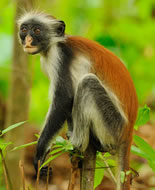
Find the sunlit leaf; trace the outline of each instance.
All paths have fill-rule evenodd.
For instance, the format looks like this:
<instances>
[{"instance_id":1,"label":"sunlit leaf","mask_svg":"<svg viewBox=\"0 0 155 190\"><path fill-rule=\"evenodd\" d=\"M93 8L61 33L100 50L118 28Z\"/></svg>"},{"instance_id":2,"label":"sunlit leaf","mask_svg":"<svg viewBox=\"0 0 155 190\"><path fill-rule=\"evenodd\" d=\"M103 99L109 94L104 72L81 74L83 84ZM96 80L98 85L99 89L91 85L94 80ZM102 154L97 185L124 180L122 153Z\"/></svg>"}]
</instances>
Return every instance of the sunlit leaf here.
<instances>
[{"instance_id":1,"label":"sunlit leaf","mask_svg":"<svg viewBox=\"0 0 155 190\"><path fill-rule=\"evenodd\" d=\"M121 171L120 175L122 185L125 181L125 172L123 171Z\"/></svg>"},{"instance_id":2,"label":"sunlit leaf","mask_svg":"<svg viewBox=\"0 0 155 190\"><path fill-rule=\"evenodd\" d=\"M104 176L104 168L101 167L105 167L104 163L102 162L96 162L96 168L97 168L99 169L95 169L95 173L94 184L94 189L100 184Z\"/></svg>"},{"instance_id":3,"label":"sunlit leaf","mask_svg":"<svg viewBox=\"0 0 155 190\"><path fill-rule=\"evenodd\" d=\"M20 122L10 126L8 128L4 129L0 135L1 136L2 136L6 133L12 130L13 129L18 127L25 123L27 121L22 121L24 122Z\"/></svg>"},{"instance_id":4,"label":"sunlit leaf","mask_svg":"<svg viewBox=\"0 0 155 190\"><path fill-rule=\"evenodd\" d=\"M64 150L64 148L62 147L60 148L58 148L53 150L48 154L51 155L55 154Z\"/></svg>"},{"instance_id":5,"label":"sunlit leaf","mask_svg":"<svg viewBox=\"0 0 155 190\"><path fill-rule=\"evenodd\" d=\"M146 142L144 141L146 140L144 140L140 137L136 135L134 135L134 139L133 137L134 141L134 142L148 157L149 155L150 159L155 160L155 150Z\"/></svg>"},{"instance_id":6,"label":"sunlit leaf","mask_svg":"<svg viewBox=\"0 0 155 190\"><path fill-rule=\"evenodd\" d=\"M24 148L29 147L27 146L31 146L37 144L37 141L33 141L35 142L32 142L18 146L13 148L12 151L18 150Z\"/></svg>"},{"instance_id":7,"label":"sunlit leaf","mask_svg":"<svg viewBox=\"0 0 155 190\"><path fill-rule=\"evenodd\" d=\"M150 109L149 106L148 108L146 104L143 108L139 108L138 115L135 126L135 129L138 130L138 127L143 125L147 123L150 119Z\"/></svg>"},{"instance_id":8,"label":"sunlit leaf","mask_svg":"<svg viewBox=\"0 0 155 190\"><path fill-rule=\"evenodd\" d=\"M43 167L56 158L62 155L64 153L60 153L58 154L57 154L53 156L50 157L47 161L43 163L39 169L41 170L42 166Z\"/></svg>"},{"instance_id":9,"label":"sunlit leaf","mask_svg":"<svg viewBox=\"0 0 155 190\"><path fill-rule=\"evenodd\" d=\"M58 136L55 141L56 144L65 144L66 142L66 141L63 137L59 136Z\"/></svg>"},{"instance_id":10,"label":"sunlit leaf","mask_svg":"<svg viewBox=\"0 0 155 190\"><path fill-rule=\"evenodd\" d=\"M137 155L138 156L140 156L144 158L148 159L148 156L142 151L140 151L142 150L137 147L133 145L131 147L131 152Z\"/></svg>"}]
</instances>

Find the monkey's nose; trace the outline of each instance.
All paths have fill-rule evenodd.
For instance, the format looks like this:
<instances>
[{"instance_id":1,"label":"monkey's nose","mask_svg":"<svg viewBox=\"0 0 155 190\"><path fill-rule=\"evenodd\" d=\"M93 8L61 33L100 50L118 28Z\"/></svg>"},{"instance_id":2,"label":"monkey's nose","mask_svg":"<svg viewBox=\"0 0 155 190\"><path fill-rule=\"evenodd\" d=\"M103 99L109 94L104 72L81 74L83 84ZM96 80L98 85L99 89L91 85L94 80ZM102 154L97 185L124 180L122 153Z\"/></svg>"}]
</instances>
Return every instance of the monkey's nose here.
<instances>
[{"instance_id":1,"label":"monkey's nose","mask_svg":"<svg viewBox=\"0 0 155 190\"><path fill-rule=\"evenodd\" d=\"M32 37L28 35L27 37L26 35L25 41L26 45L30 46L33 40L33 38Z\"/></svg>"}]
</instances>

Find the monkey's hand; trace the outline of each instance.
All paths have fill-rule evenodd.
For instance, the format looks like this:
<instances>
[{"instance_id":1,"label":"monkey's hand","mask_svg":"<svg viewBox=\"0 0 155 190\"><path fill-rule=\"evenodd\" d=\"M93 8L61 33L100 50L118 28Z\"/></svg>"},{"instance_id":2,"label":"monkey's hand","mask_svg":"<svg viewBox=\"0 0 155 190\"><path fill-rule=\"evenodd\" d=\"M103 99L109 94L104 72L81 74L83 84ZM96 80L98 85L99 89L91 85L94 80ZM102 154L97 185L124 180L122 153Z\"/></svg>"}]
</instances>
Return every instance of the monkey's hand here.
<instances>
[{"instance_id":1,"label":"monkey's hand","mask_svg":"<svg viewBox=\"0 0 155 190\"><path fill-rule=\"evenodd\" d=\"M52 176L52 168L47 166L41 168L40 172L38 172L39 168L43 163L45 159L46 156L45 155L43 160L42 158L41 160L41 156L40 159L36 154L34 161L34 166L36 173L35 178L37 178L38 173L42 179L48 176L48 175L51 176ZM47 151L46 155L48 154L48 153Z\"/></svg>"}]
</instances>

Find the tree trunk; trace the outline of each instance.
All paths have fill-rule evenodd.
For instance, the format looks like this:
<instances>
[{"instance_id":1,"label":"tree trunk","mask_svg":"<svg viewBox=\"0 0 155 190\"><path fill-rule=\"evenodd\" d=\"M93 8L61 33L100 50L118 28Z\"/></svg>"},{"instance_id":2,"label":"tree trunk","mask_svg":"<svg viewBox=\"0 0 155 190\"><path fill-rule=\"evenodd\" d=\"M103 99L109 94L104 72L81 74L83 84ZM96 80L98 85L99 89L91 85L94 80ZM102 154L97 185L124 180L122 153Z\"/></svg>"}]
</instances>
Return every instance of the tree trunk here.
<instances>
[{"instance_id":1,"label":"tree trunk","mask_svg":"<svg viewBox=\"0 0 155 190\"><path fill-rule=\"evenodd\" d=\"M18 29L15 21L14 32L14 37L13 58L11 81L10 93L8 102L6 127L7 127L15 123L17 123L23 121L28 120L29 105L30 93L30 73L28 69L28 57L23 51L18 41ZM18 164L21 157L21 151L13 151L15 152L10 152L7 156L7 164L11 181L13 185L13 190L21 189L20 188L20 177L19 168ZM6 137L5 137L7 141L10 141L14 143L14 146L18 145L23 144L24 138L24 126L22 126L7 133ZM17 0L17 7L15 20L23 13L22 12L23 9L28 10L32 9L33 1L34 0Z\"/></svg>"},{"instance_id":2,"label":"tree trunk","mask_svg":"<svg viewBox=\"0 0 155 190\"><path fill-rule=\"evenodd\" d=\"M94 188L94 178L96 162L96 152L92 146L90 145L89 145L84 154L84 158L82 162L81 180L80 185L80 190L93 190Z\"/></svg>"}]
</instances>

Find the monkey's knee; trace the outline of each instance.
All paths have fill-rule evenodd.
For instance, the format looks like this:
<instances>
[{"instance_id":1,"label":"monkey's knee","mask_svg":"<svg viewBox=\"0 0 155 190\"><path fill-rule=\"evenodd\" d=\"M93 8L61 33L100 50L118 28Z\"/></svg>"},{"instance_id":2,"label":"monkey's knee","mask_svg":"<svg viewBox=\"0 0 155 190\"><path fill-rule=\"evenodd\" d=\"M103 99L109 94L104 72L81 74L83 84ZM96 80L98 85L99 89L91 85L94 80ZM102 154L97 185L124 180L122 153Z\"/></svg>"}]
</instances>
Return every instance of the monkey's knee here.
<instances>
[{"instance_id":1,"label":"monkey's knee","mask_svg":"<svg viewBox=\"0 0 155 190\"><path fill-rule=\"evenodd\" d=\"M85 90L91 88L89 87L93 87L91 86L97 82L99 82L98 77L97 79L96 75L90 73L90 74L85 75L79 82L78 87L77 91L78 90L80 92L82 91L80 90Z\"/></svg>"}]
</instances>

